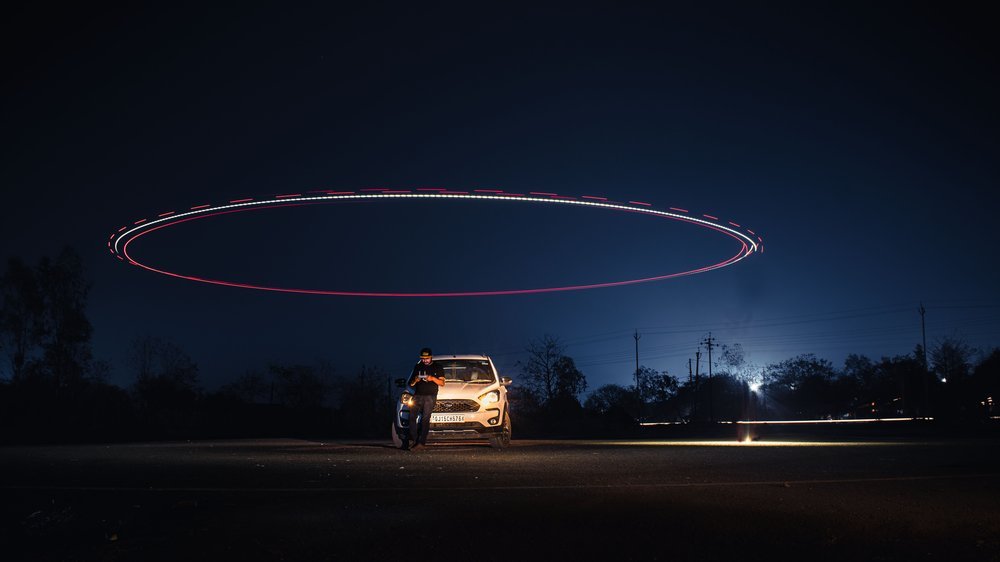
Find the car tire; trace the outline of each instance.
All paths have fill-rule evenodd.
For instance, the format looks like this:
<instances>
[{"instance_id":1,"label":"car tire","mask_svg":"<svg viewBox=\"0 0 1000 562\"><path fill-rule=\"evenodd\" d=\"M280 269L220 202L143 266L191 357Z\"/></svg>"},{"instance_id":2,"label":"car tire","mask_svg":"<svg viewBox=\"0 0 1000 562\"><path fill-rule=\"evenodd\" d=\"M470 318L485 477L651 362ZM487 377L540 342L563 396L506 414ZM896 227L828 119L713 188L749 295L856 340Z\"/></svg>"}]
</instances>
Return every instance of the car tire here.
<instances>
[{"instance_id":1,"label":"car tire","mask_svg":"<svg viewBox=\"0 0 1000 562\"><path fill-rule=\"evenodd\" d=\"M511 437L511 422L509 416L505 414L501 429L501 432L490 436L489 441L492 448L502 450L510 445Z\"/></svg>"}]
</instances>

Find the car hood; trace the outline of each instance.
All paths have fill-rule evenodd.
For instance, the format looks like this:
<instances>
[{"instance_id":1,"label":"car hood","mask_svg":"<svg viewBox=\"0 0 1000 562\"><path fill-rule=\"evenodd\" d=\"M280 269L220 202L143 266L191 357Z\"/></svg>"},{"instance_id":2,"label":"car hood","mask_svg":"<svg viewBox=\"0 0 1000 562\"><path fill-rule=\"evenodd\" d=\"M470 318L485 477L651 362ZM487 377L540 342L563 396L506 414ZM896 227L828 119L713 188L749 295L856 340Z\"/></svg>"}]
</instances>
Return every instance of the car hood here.
<instances>
[{"instance_id":1,"label":"car hood","mask_svg":"<svg viewBox=\"0 0 1000 562\"><path fill-rule=\"evenodd\" d=\"M443 387L439 388L438 399L475 399L484 394L500 387L499 383L494 382L489 384L449 381Z\"/></svg>"}]
</instances>

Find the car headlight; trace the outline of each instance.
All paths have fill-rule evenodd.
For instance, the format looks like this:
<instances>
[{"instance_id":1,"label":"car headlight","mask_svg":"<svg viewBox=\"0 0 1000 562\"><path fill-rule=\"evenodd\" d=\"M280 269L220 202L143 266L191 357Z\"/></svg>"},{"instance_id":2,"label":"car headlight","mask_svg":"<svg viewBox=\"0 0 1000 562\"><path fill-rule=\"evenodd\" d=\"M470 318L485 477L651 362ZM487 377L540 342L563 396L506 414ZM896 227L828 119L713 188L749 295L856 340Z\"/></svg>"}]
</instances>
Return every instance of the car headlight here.
<instances>
[{"instance_id":1,"label":"car headlight","mask_svg":"<svg viewBox=\"0 0 1000 562\"><path fill-rule=\"evenodd\" d=\"M478 398L479 402L484 405L487 405L499 402L500 398L499 390L495 390L482 395Z\"/></svg>"},{"instance_id":2,"label":"car headlight","mask_svg":"<svg viewBox=\"0 0 1000 562\"><path fill-rule=\"evenodd\" d=\"M400 403L408 407L413 405L413 397L409 392L403 392L400 398Z\"/></svg>"}]
</instances>

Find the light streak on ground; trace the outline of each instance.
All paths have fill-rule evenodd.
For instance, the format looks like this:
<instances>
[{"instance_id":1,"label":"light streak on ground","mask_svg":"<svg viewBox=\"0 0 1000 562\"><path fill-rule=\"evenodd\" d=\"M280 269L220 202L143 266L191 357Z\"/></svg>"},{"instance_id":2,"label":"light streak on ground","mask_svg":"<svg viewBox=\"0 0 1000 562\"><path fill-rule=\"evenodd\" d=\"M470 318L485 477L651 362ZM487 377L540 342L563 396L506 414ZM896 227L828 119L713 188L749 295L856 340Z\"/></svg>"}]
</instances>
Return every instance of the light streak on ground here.
<instances>
[{"instance_id":1,"label":"light streak on ground","mask_svg":"<svg viewBox=\"0 0 1000 562\"><path fill-rule=\"evenodd\" d=\"M855 442L843 441L773 441L759 440L755 441L719 440L636 440L632 441L615 441L593 442L594 445L609 446L650 447L745 447L749 446L758 447L860 447L883 446L897 446L908 445L903 442L893 442L859 441Z\"/></svg>"},{"instance_id":2,"label":"light streak on ground","mask_svg":"<svg viewBox=\"0 0 1000 562\"><path fill-rule=\"evenodd\" d=\"M802 425L825 424L846 424L869 423L892 422L919 421L933 421L934 417L895 417L891 418L875 418L853 419L829 420L754 420L720 421L715 423L722 425ZM641 422L639 426L687 425L686 422Z\"/></svg>"},{"instance_id":3,"label":"light streak on ground","mask_svg":"<svg viewBox=\"0 0 1000 562\"><path fill-rule=\"evenodd\" d=\"M739 425L769 425L834 424L868 423L891 422L918 421L931 421L935 418L928 417L926 418L914 417L899 417L895 418L852 419L834 420L794 420L772 421L763 420L759 421L750 421L718 422Z\"/></svg>"},{"instance_id":4,"label":"light streak on ground","mask_svg":"<svg viewBox=\"0 0 1000 562\"><path fill-rule=\"evenodd\" d=\"M711 215L704 215L708 220L652 208L648 202L632 201L628 204L612 202L596 196L585 196L587 200L545 192L531 192L530 197L520 194L481 190L473 194L466 191L450 191L443 188L417 188L416 192L383 188L364 188L361 193L328 191L326 195L304 196L293 194L275 196L271 199L248 198L231 200L229 204L192 207L190 211L167 216L151 221L144 219L136 222L134 227L112 235L114 254L131 264L153 272L181 279L224 286L276 292L322 295L379 297L432 297L487 296L540 293L603 288L664 280L706 272L731 265L762 250L762 237L755 239L738 228L719 222L718 218ZM739 245L738 251L726 259L698 268L648 277L588 284L482 291L428 292L393 292L354 291L264 286L219 279L209 279L156 268L136 258L129 253L129 245L141 237L166 227L225 214L282 207L301 206L341 201L356 201L370 199L439 199L493 201L510 201L570 205L637 213L674 220L709 229L734 239Z\"/></svg>"}]
</instances>

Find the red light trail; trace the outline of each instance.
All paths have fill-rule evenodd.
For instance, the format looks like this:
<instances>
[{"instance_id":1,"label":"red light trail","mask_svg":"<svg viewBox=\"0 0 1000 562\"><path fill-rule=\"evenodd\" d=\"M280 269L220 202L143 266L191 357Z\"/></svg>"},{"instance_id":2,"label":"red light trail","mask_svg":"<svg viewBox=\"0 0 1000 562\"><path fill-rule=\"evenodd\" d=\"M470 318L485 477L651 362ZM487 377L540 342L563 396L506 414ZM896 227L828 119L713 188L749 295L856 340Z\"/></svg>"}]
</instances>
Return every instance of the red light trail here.
<instances>
[{"instance_id":1,"label":"red light trail","mask_svg":"<svg viewBox=\"0 0 1000 562\"><path fill-rule=\"evenodd\" d=\"M682 209L670 207L671 211L656 210L651 203L630 200L628 204L611 202L602 197L592 196L575 197L543 192L533 192L528 196L496 190L450 191L443 188L418 188L415 192L408 190L392 190L385 188L365 188L358 193L347 191L328 191L319 196L277 195L270 199L249 198L232 200L228 204L195 206L190 211L179 213L163 213L155 220L142 219L135 222L133 227L112 233L109 243L111 253L122 261L152 272L180 279L223 286L275 292L317 295L371 297L458 297L491 296L544 293L614 287L664 280L697 274L729 266L763 250L763 241L761 237L731 221L725 224L712 215L703 215L707 220L670 211L689 212ZM390 199L446 199L523 202L581 206L650 215L682 222L714 231L734 239L739 244L736 253L720 261L693 269L640 278L589 284L482 291L426 292L396 292L352 291L255 285L228 280L198 277L158 268L133 257L129 252L129 245L139 238L168 227L225 214L327 203L334 201Z\"/></svg>"}]
</instances>

